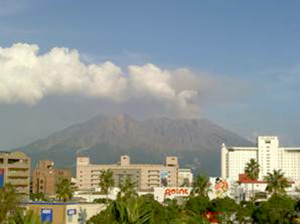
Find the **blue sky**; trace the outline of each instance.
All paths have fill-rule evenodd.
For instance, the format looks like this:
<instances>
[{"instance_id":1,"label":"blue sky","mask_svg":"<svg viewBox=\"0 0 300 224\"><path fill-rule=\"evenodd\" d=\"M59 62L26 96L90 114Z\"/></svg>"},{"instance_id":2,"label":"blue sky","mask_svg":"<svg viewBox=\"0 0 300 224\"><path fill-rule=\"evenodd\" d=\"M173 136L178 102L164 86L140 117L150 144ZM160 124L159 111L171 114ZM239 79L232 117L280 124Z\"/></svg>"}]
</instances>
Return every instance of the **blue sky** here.
<instances>
[{"instance_id":1,"label":"blue sky","mask_svg":"<svg viewBox=\"0 0 300 224\"><path fill-rule=\"evenodd\" d=\"M230 90L226 99L207 99L201 103L201 116L252 139L257 134L279 134L286 145L300 144L299 131L300 123L299 104L300 90L300 2L271 0L261 1L175 1L132 1L74 1L68 0L60 1L0 0L0 47L7 48L19 42L39 45L41 55L55 47L64 47L78 50L85 63L99 63L109 60L122 67L134 64L142 65L152 63L164 69L174 69L182 67L210 75L222 83L217 87ZM52 105L51 97L33 106L0 104L0 115L4 124L11 125L16 116L20 118L18 123L12 126L21 130L16 135L5 126L0 128L0 133L4 133L0 146L5 148L26 143L80 120L85 120L101 111L93 102L84 102L86 110L79 109L72 118L64 119L62 114L68 109L62 109L66 102L72 109L77 110L71 99L60 99L59 103ZM50 105L56 109L56 115L48 113ZM28 133L23 132L25 126L29 129ZM37 123L33 128L29 123ZM24 123L23 118L29 122Z\"/></svg>"}]
</instances>

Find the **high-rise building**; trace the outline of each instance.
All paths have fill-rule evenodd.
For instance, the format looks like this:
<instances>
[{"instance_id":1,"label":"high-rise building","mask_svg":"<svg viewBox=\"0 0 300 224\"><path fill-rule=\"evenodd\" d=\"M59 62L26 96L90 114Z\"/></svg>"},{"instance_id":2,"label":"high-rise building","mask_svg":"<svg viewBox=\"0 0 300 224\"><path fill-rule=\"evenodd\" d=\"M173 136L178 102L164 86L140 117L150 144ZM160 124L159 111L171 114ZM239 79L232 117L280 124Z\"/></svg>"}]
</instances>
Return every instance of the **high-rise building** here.
<instances>
[{"instance_id":1,"label":"high-rise building","mask_svg":"<svg viewBox=\"0 0 300 224\"><path fill-rule=\"evenodd\" d=\"M30 188L30 174L31 160L27 155L22 152L7 152L1 151L0 154L0 188L4 186L6 184L10 184L15 188L16 192L28 197Z\"/></svg>"},{"instance_id":2,"label":"high-rise building","mask_svg":"<svg viewBox=\"0 0 300 224\"><path fill-rule=\"evenodd\" d=\"M54 167L54 162L52 161L47 160L43 161L39 161L36 168L33 172L32 175L32 192L35 193L42 193L49 196L56 194L56 184L62 179L67 179L71 180L71 171L68 169L58 169Z\"/></svg>"},{"instance_id":3,"label":"high-rise building","mask_svg":"<svg viewBox=\"0 0 300 224\"><path fill-rule=\"evenodd\" d=\"M260 167L259 179L261 179L269 173L276 169L276 170L280 169L284 172L286 177L290 178L292 180L300 180L300 147L280 147L279 140L277 136L259 136L257 140L257 147L228 147L224 144L222 144L221 153L221 172L222 178L231 178L235 180L239 180L239 174L243 173L246 166L246 163L250 161L250 159L255 159L258 163Z\"/></svg>"},{"instance_id":4,"label":"high-rise building","mask_svg":"<svg viewBox=\"0 0 300 224\"><path fill-rule=\"evenodd\" d=\"M174 187L178 186L178 172L179 166L177 157L166 157L166 164L134 164L130 163L130 157L126 155L122 155L120 161L116 164L90 164L90 157L77 157L76 171L77 187L81 190L90 190L94 189L99 188L100 174L102 170L111 170L113 173L114 183L115 187L119 187L120 185L124 184L128 177L139 191L151 191L155 187L167 186Z\"/></svg>"}]
</instances>

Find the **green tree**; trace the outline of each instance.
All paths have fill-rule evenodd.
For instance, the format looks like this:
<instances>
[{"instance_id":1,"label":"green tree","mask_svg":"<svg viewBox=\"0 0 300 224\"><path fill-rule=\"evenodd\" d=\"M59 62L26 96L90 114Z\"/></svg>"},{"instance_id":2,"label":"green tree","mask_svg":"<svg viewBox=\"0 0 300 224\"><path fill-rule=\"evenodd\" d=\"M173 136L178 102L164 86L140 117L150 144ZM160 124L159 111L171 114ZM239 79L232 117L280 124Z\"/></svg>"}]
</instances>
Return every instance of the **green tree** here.
<instances>
[{"instance_id":1,"label":"green tree","mask_svg":"<svg viewBox=\"0 0 300 224\"><path fill-rule=\"evenodd\" d=\"M275 194L273 194L271 198L267 201L266 202L262 202L261 206L255 211L253 215L254 223L278 223L282 224L287 223L285 224L291 223L292 214L294 211L295 206L296 202L289 197L285 195Z\"/></svg>"},{"instance_id":2,"label":"green tree","mask_svg":"<svg viewBox=\"0 0 300 224\"><path fill-rule=\"evenodd\" d=\"M257 207L253 202L247 201L242 201L238 210L237 211L235 219L236 219L237 223L244 224L253 223L253 215Z\"/></svg>"},{"instance_id":3,"label":"green tree","mask_svg":"<svg viewBox=\"0 0 300 224\"><path fill-rule=\"evenodd\" d=\"M189 197L185 205L185 210L190 214L196 214L198 213L202 215L206 212L208 211L210 205L210 201L208 197L205 197L198 196L194 197Z\"/></svg>"},{"instance_id":4,"label":"green tree","mask_svg":"<svg viewBox=\"0 0 300 224\"><path fill-rule=\"evenodd\" d=\"M196 178L196 179L193 184L192 195L196 195L202 197L207 197L209 190L210 185L209 181L209 177L205 176L207 175L199 174Z\"/></svg>"},{"instance_id":5,"label":"green tree","mask_svg":"<svg viewBox=\"0 0 300 224\"><path fill-rule=\"evenodd\" d=\"M255 159L249 159L251 160L247 163L245 168L244 171L247 177L249 177L253 182L253 180L257 180L258 179L260 170L259 165ZM254 183L252 183L252 198L254 201L255 197L254 188Z\"/></svg>"},{"instance_id":6,"label":"green tree","mask_svg":"<svg viewBox=\"0 0 300 224\"><path fill-rule=\"evenodd\" d=\"M97 215L92 217L88 222L90 224L112 224L110 223L117 224L150 224L153 217L153 210L149 207L144 207L143 201L138 197L124 198L126 197L120 197L109 205L106 210L102 211Z\"/></svg>"},{"instance_id":7,"label":"green tree","mask_svg":"<svg viewBox=\"0 0 300 224\"><path fill-rule=\"evenodd\" d=\"M9 221L8 223L11 224L47 224L47 222L41 222L40 217L37 213L35 213L32 211L26 211L19 209L17 209L15 214Z\"/></svg>"},{"instance_id":8,"label":"green tree","mask_svg":"<svg viewBox=\"0 0 300 224\"><path fill-rule=\"evenodd\" d=\"M74 183L73 183L68 179L62 179L57 183L56 188L56 193L58 200L63 200L63 202L65 202L72 199L74 194L77 189L77 188Z\"/></svg>"},{"instance_id":9,"label":"green tree","mask_svg":"<svg viewBox=\"0 0 300 224\"><path fill-rule=\"evenodd\" d=\"M218 217L217 217L220 222L225 223L233 223L233 215L236 215L237 213L240 209L240 205L238 204L232 199L228 197L224 197L226 198L217 198L211 201L211 204L209 210L214 212L219 213Z\"/></svg>"},{"instance_id":10,"label":"green tree","mask_svg":"<svg viewBox=\"0 0 300 224\"><path fill-rule=\"evenodd\" d=\"M106 194L106 198L107 202L106 203L108 202L108 196L109 192L114 185L113 171L112 173L112 171L108 169L109 170L101 170L100 177L99 187L101 188L101 192L102 194Z\"/></svg>"},{"instance_id":11,"label":"green tree","mask_svg":"<svg viewBox=\"0 0 300 224\"><path fill-rule=\"evenodd\" d=\"M48 201L48 200L44 193L40 192L38 193L34 193L30 194L30 199L33 201Z\"/></svg>"},{"instance_id":12,"label":"green tree","mask_svg":"<svg viewBox=\"0 0 300 224\"><path fill-rule=\"evenodd\" d=\"M0 190L0 224L4 223L8 218L11 212L15 211L16 208L19 204L21 199L20 197L15 191L12 185L8 184L7 184L2 188Z\"/></svg>"},{"instance_id":13,"label":"green tree","mask_svg":"<svg viewBox=\"0 0 300 224\"><path fill-rule=\"evenodd\" d=\"M207 211L208 212L210 205L210 201L208 197L208 196L198 196L194 197L189 197L186 203L184 208L186 216L185 221L186 219L186 223L206 223L208 222L206 218L204 218L204 217Z\"/></svg>"},{"instance_id":14,"label":"green tree","mask_svg":"<svg viewBox=\"0 0 300 224\"><path fill-rule=\"evenodd\" d=\"M136 197L138 196L135 188L135 185L132 181L130 177L127 177L125 181L125 184L120 184L119 189L120 187L120 192L118 193L118 197L122 196L123 197L128 198L132 197Z\"/></svg>"},{"instance_id":15,"label":"green tree","mask_svg":"<svg viewBox=\"0 0 300 224\"><path fill-rule=\"evenodd\" d=\"M267 176L264 177L264 179L267 183L267 185L266 190L272 194L285 193L285 188L289 187L290 185L286 177L285 177L283 172L282 172L280 168L279 170L274 170L273 173L268 173Z\"/></svg>"}]
</instances>

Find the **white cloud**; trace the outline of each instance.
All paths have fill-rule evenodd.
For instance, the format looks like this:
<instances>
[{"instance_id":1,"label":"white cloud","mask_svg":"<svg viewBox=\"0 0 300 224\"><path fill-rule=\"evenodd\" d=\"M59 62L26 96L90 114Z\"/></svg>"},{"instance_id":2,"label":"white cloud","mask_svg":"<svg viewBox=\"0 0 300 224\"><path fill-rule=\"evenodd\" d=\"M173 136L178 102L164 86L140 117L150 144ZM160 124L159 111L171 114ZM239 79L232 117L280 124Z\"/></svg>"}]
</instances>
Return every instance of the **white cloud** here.
<instances>
[{"instance_id":1,"label":"white cloud","mask_svg":"<svg viewBox=\"0 0 300 224\"><path fill-rule=\"evenodd\" d=\"M9 48L0 48L0 103L18 103L35 104L48 95L75 94L87 97L106 99L115 102L126 102L133 99L150 99L159 102L159 104L172 109L181 116L187 117L196 116L200 110L195 102L201 87L199 78L188 69L179 69L174 71L168 70L164 70L152 64L147 64L143 66L129 65L128 70L124 70L111 62L106 62L102 64L87 64L81 61L78 51L64 48L55 48L44 54L38 55L39 46L35 45L24 44L18 43Z\"/></svg>"}]
</instances>

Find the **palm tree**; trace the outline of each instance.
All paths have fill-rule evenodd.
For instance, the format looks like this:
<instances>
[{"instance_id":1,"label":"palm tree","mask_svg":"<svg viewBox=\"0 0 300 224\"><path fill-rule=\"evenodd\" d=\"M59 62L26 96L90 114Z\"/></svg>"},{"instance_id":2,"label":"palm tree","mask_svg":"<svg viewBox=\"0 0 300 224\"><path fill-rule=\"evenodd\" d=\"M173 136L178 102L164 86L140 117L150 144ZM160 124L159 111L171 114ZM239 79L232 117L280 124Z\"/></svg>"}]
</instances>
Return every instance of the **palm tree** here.
<instances>
[{"instance_id":1,"label":"palm tree","mask_svg":"<svg viewBox=\"0 0 300 224\"><path fill-rule=\"evenodd\" d=\"M75 191L77 190L77 188L74 183L73 183L68 179L61 179L57 185L56 186L56 192L58 200L62 200L61 199L65 202L72 199Z\"/></svg>"},{"instance_id":2,"label":"palm tree","mask_svg":"<svg viewBox=\"0 0 300 224\"><path fill-rule=\"evenodd\" d=\"M106 194L106 201L108 201L108 194L111 189L114 185L113 173L112 171L108 169L109 170L101 170L100 179L99 185L101 189L101 193L104 194Z\"/></svg>"},{"instance_id":3,"label":"palm tree","mask_svg":"<svg viewBox=\"0 0 300 224\"><path fill-rule=\"evenodd\" d=\"M285 193L285 188L289 187L290 185L286 177L284 177L284 174L281 169L277 170L273 170L273 173L268 173L267 176L264 177L264 180L268 183L266 189L268 192L276 194L281 193Z\"/></svg>"},{"instance_id":4,"label":"palm tree","mask_svg":"<svg viewBox=\"0 0 300 224\"><path fill-rule=\"evenodd\" d=\"M260 170L259 165L256 160L252 158L246 165L245 169L244 170L245 173L247 177L251 179L253 182L253 180L257 180L258 179ZM254 188L254 184L252 181L252 196L253 200L255 197Z\"/></svg>"},{"instance_id":5,"label":"palm tree","mask_svg":"<svg viewBox=\"0 0 300 224\"><path fill-rule=\"evenodd\" d=\"M0 224L4 223L8 218L10 212L15 211L16 208L20 202L21 198L20 197L15 191L12 185L8 184L7 184L2 188L0 190Z\"/></svg>"},{"instance_id":6,"label":"palm tree","mask_svg":"<svg viewBox=\"0 0 300 224\"><path fill-rule=\"evenodd\" d=\"M145 202L138 197L124 198L126 197L119 197L108 206L106 210L102 211L97 215L91 218L88 222L92 224L105 223L111 223L134 224L148 224L152 223L153 217L153 209L149 206L145 206Z\"/></svg>"},{"instance_id":7,"label":"palm tree","mask_svg":"<svg viewBox=\"0 0 300 224\"><path fill-rule=\"evenodd\" d=\"M209 179L206 175L200 174L196 177L196 181L193 184L192 194L197 194L198 196L207 197L209 190L210 184Z\"/></svg>"},{"instance_id":8,"label":"palm tree","mask_svg":"<svg viewBox=\"0 0 300 224\"><path fill-rule=\"evenodd\" d=\"M125 184L120 184L119 189L120 187L120 192L118 193L118 197L121 197L122 196L126 198L135 197L139 195L136 193L135 186L130 177L127 177L125 180Z\"/></svg>"}]
</instances>

